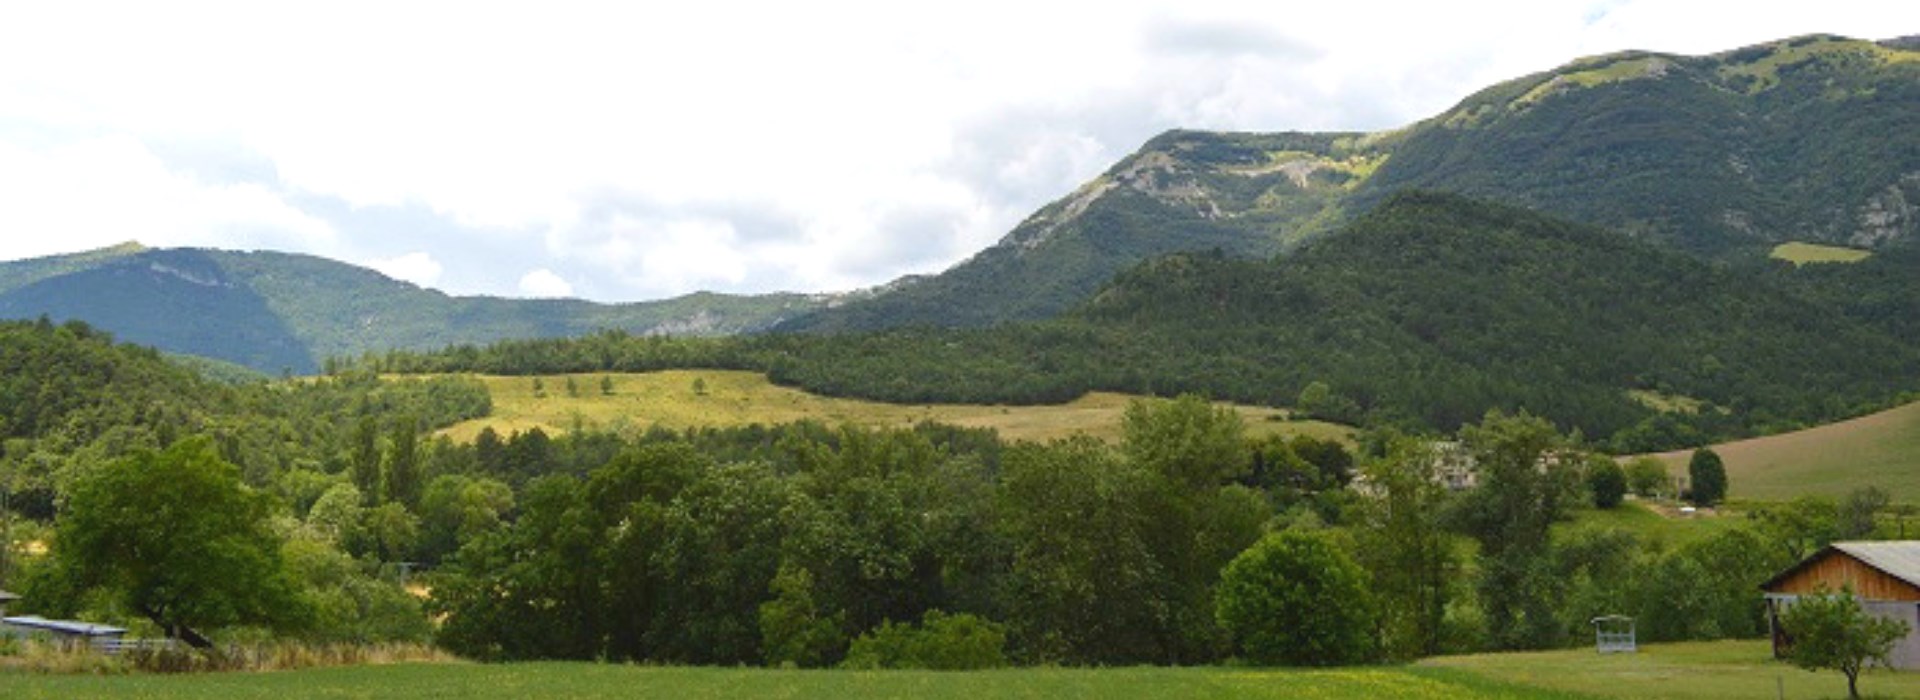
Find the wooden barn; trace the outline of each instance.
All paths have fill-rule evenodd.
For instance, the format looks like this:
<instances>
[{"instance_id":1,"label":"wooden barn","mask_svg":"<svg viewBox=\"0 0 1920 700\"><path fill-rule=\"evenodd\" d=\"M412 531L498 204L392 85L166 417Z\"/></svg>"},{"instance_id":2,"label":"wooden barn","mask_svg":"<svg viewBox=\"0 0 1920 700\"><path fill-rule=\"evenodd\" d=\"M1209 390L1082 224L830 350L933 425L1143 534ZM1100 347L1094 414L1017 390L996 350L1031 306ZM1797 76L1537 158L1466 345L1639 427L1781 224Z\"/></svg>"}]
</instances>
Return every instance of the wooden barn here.
<instances>
[{"instance_id":1,"label":"wooden barn","mask_svg":"<svg viewBox=\"0 0 1920 700\"><path fill-rule=\"evenodd\" d=\"M1841 542L1830 545L1763 584L1775 656L1781 656L1792 640L1779 624L1781 613L1801 596L1823 591L1851 590L1869 614L1906 621L1910 627L1910 634L1895 646L1888 659L1896 669L1920 670L1920 541L1887 541L1883 542Z\"/></svg>"}]
</instances>

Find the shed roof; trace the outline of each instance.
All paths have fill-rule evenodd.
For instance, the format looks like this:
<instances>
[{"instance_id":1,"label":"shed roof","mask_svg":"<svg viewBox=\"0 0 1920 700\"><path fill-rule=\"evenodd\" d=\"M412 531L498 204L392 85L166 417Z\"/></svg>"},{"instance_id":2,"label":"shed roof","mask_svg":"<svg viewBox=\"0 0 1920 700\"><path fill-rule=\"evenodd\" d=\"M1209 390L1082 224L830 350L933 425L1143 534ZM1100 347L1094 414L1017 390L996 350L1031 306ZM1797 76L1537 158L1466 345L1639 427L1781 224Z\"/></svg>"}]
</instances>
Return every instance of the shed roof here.
<instances>
[{"instance_id":1,"label":"shed roof","mask_svg":"<svg viewBox=\"0 0 1920 700\"><path fill-rule=\"evenodd\" d=\"M1833 543L1806 559L1783 571L1765 583L1762 588L1770 590L1810 565L1836 552L1843 553L1885 574L1920 588L1920 541L1904 541L1862 541Z\"/></svg>"},{"instance_id":2,"label":"shed roof","mask_svg":"<svg viewBox=\"0 0 1920 700\"><path fill-rule=\"evenodd\" d=\"M17 595L4 590L5 589L0 589L0 602L12 601L21 599L21 597Z\"/></svg>"},{"instance_id":3,"label":"shed roof","mask_svg":"<svg viewBox=\"0 0 1920 700\"><path fill-rule=\"evenodd\" d=\"M127 629L106 625L75 621L45 619L37 616L0 617L0 622L13 626L84 636L116 636L125 634Z\"/></svg>"}]
</instances>

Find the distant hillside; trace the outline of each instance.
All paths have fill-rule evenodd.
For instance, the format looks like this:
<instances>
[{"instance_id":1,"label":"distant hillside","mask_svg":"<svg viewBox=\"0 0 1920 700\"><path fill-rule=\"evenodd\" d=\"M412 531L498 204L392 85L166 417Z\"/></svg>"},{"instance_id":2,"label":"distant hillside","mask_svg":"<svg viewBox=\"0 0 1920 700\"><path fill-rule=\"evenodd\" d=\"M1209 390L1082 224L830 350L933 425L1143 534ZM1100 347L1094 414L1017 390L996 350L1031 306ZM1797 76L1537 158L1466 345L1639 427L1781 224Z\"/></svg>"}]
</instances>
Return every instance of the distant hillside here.
<instances>
[{"instance_id":1,"label":"distant hillside","mask_svg":"<svg viewBox=\"0 0 1920 700\"><path fill-rule=\"evenodd\" d=\"M1332 229L1398 191L1412 188L1463 193L1630 233L1655 244L1714 259L1762 257L1772 245L1793 240L1879 250L1920 240L1920 98L1920 52L1910 40L1879 43L1811 35L1702 57L1632 52L1590 58L1487 88L1432 119L1382 134L1244 134L1172 132L1154 139L1103 175L1029 218L994 246L945 272L785 323L790 330L871 329L912 325L975 326L1054 315L1083 301L1111 275L1150 257L1172 252L1217 250L1233 256L1265 256Z\"/></svg>"},{"instance_id":2,"label":"distant hillside","mask_svg":"<svg viewBox=\"0 0 1920 700\"><path fill-rule=\"evenodd\" d=\"M1384 157L1367 138L1354 134L1220 134L1201 132L1173 132L1160 136L1098 178L1030 216L1001 241L939 275L907 279L874 295L784 323L779 330L811 331L884 328L911 325L976 326L1049 317L1086 298L1119 271L1150 257L1176 252L1216 250L1236 256L1265 256L1279 251L1285 243L1339 222L1339 203Z\"/></svg>"},{"instance_id":3,"label":"distant hillside","mask_svg":"<svg viewBox=\"0 0 1920 700\"><path fill-rule=\"evenodd\" d=\"M1495 408L1532 411L1625 451L1698 444L1710 439L1779 431L1849 417L1891 404L1920 386L1920 348L1893 325L1818 293L1832 277L1800 277L1805 268L1763 259L1743 268L1712 264L1617 233L1455 195L1407 192L1293 254L1262 262L1219 255L1174 255L1144 263L1119 276L1084 306L1055 319L972 330L913 328L861 334L769 334L709 342L614 339L513 343L474 352L395 357L383 371L531 373L702 366L763 370L776 381L818 393L908 403L1060 403L1094 390L1166 395L1189 391L1244 403L1296 406L1344 422L1449 432ZM1864 275L1899 258L1878 257L1848 267Z\"/></svg>"},{"instance_id":4,"label":"distant hillside","mask_svg":"<svg viewBox=\"0 0 1920 700\"><path fill-rule=\"evenodd\" d=\"M821 298L801 295L737 296L698 294L658 302L610 305L574 300L520 300L483 297L456 297L388 278L374 271L316 257L278 253L182 249L149 249L132 244L75 255L0 263L0 318L81 319L124 340L151 345L166 351L215 358L269 372L314 373L324 359L397 349L423 349L508 339L578 335L606 329L642 334L719 335L757 330L823 303Z\"/></svg>"}]
</instances>

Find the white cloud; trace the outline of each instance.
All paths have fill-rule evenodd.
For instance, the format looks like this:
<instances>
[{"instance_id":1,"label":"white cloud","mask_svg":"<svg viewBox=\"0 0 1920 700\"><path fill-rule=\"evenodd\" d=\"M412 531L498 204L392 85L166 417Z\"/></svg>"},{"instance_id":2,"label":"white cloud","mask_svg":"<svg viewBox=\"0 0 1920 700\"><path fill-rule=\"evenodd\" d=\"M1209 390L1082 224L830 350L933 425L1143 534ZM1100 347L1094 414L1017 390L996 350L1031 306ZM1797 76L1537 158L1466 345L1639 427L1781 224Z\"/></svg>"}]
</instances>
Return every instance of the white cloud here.
<instances>
[{"instance_id":1,"label":"white cloud","mask_svg":"<svg viewBox=\"0 0 1920 700\"><path fill-rule=\"evenodd\" d=\"M519 292L526 296L536 298L566 298L574 296L573 286L551 270L541 268L530 271L521 277L518 287Z\"/></svg>"},{"instance_id":2,"label":"white cloud","mask_svg":"<svg viewBox=\"0 0 1920 700\"><path fill-rule=\"evenodd\" d=\"M134 239L152 245L331 250L339 235L327 224L288 204L277 192L257 184L208 184L170 170L137 140L121 133L40 145L0 140L0 232L0 255L12 258L76 251Z\"/></svg>"},{"instance_id":3,"label":"white cloud","mask_svg":"<svg viewBox=\"0 0 1920 700\"><path fill-rule=\"evenodd\" d=\"M1225 1L1066 3L711 2L707 3L393 3L344 1L302 8L257 2L33 3L7 9L0 42L0 257L47 253L136 238L152 243L283 248L357 260L395 261L413 252L448 267L440 281L494 293L534 265L600 299L664 296L707 286L734 291L849 288L952 265L1167 127L1255 130L1370 130L1397 127L1437 112L1475 89L1586 55L1631 48L1699 54L1815 30L1866 37L1920 31L1920 4L1862 0L1791 4L1656 0L1286 3ZM160 144L206 140L247 156L242 178L203 180L197 167ZM385 211L426 212L445 224L416 230L349 228L353 216ZM606 192L635 193L646 201L615 216L595 215ZM324 221L301 207L317 199L340 204Z\"/></svg>"},{"instance_id":4,"label":"white cloud","mask_svg":"<svg viewBox=\"0 0 1920 700\"><path fill-rule=\"evenodd\" d=\"M443 272L443 266L428 253L423 251L414 251L396 257L368 260L363 265L392 278L409 282L424 287L430 287L437 284Z\"/></svg>"}]
</instances>

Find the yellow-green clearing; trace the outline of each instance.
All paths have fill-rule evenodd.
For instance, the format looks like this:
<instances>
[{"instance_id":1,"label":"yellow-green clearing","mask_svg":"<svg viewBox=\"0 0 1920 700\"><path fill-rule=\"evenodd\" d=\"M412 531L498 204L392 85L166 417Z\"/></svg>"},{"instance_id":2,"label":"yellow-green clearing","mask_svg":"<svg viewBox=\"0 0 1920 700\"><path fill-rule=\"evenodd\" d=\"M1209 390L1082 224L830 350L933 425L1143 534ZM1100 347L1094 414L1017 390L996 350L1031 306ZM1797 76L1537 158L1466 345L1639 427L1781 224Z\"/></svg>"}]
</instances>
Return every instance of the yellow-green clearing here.
<instances>
[{"instance_id":1,"label":"yellow-green clearing","mask_svg":"<svg viewBox=\"0 0 1920 700\"><path fill-rule=\"evenodd\" d=\"M673 430L815 420L833 424L903 427L926 421L997 430L1003 439L1041 441L1081 434L1111 441L1120 437L1122 413L1135 396L1095 392L1067 404L1038 406L902 405L826 397L772 384L763 374L743 371L677 370L647 373L550 375L539 377L542 395L536 395L533 377L478 376L492 394L492 415L451 426L443 432L458 441L470 441L489 425L501 434L538 428L550 432L563 432L577 425L603 429L645 428L656 425ZM1250 435L1287 434L1349 440L1352 429L1331 423L1289 420L1287 410L1266 407L1233 406L1244 418ZM612 380L612 393L603 393L602 379Z\"/></svg>"},{"instance_id":2,"label":"yellow-green clearing","mask_svg":"<svg viewBox=\"0 0 1920 700\"><path fill-rule=\"evenodd\" d=\"M1867 250L1799 242L1791 242L1777 245L1771 252L1771 258L1788 261L1796 265L1803 265L1811 263L1857 263L1870 257L1872 253Z\"/></svg>"},{"instance_id":3,"label":"yellow-green clearing","mask_svg":"<svg viewBox=\"0 0 1920 700\"><path fill-rule=\"evenodd\" d=\"M1770 643L1764 640L1727 641L1645 645L1636 654L1597 654L1592 647L1546 652L1487 654L1439 658L1422 662L1425 666L1462 670L1507 683L1605 698L1655 698L1681 700L1724 700L1766 698L1842 698L1846 696L1845 676L1835 671L1809 672L1771 658ZM1890 698L1920 698L1920 673L1873 670L1863 673L1859 684L1864 696Z\"/></svg>"},{"instance_id":4,"label":"yellow-green clearing","mask_svg":"<svg viewBox=\"0 0 1920 700\"><path fill-rule=\"evenodd\" d=\"M1876 485L1901 501L1920 500L1920 402L1859 418L1800 431L1712 446L1722 458L1728 471L1730 496L1742 499L1780 501L1807 495L1842 496L1857 488ZM1691 450L1682 450L1655 455L1667 463L1672 474L1684 474Z\"/></svg>"}]
</instances>

